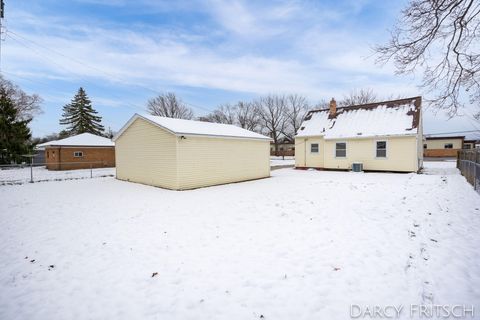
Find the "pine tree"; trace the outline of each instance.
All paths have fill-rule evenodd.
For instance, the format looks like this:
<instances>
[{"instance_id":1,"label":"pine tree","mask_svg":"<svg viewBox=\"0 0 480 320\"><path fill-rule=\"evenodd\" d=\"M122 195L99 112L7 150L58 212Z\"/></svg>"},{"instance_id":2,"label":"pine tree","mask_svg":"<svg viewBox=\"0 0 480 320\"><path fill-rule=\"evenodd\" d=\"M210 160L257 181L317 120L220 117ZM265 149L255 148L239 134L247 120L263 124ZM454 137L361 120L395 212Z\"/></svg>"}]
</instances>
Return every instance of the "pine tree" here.
<instances>
[{"instance_id":1,"label":"pine tree","mask_svg":"<svg viewBox=\"0 0 480 320\"><path fill-rule=\"evenodd\" d=\"M84 89L80 87L77 93L71 101L71 102L63 107L62 119L60 120L60 124L69 126L65 130L70 136L85 133L91 133L97 135L102 135L105 128L101 124L101 117L97 115L97 111L94 110L90 101Z\"/></svg>"},{"instance_id":2,"label":"pine tree","mask_svg":"<svg viewBox=\"0 0 480 320\"><path fill-rule=\"evenodd\" d=\"M7 164L14 162L17 163L25 159L21 156L31 152L31 143L30 145L31 133L28 124L32 119L27 119L23 120L12 100L8 96L6 91L2 88L0 88L0 163Z\"/></svg>"}]
</instances>

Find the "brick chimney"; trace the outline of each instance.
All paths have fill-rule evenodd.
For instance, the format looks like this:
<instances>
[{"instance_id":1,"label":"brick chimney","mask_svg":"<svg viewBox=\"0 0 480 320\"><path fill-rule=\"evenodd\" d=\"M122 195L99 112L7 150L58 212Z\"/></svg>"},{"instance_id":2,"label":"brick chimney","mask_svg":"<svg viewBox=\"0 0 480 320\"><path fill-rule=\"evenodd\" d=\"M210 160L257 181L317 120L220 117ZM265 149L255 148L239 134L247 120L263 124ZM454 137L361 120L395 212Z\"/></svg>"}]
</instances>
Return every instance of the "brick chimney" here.
<instances>
[{"instance_id":1,"label":"brick chimney","mask_svg":"<svg viewBox=\"0 0 480 320\"><path fill-rule=\"evenodd\" d=\"M334 98L332 98L332 100L330 102L329 109L330 117L334 117L336 114L337 110L337 106L336 102Z\"/></svg>"}]
</instances>

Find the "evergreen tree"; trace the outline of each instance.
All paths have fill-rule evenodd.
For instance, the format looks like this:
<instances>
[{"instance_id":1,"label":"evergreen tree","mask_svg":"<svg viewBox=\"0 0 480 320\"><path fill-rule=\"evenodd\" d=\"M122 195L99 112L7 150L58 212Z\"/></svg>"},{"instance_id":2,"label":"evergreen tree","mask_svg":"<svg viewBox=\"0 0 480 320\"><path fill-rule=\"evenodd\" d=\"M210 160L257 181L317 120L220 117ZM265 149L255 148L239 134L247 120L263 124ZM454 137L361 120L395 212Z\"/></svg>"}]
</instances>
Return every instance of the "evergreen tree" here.
<instances>
[{"instance_id":1,"label":"evergreen tree","mask_svg":"<svg viewBox=\"0 0 480 320\"><path fill-rule=\"evenodd\" d=\"M67 125L66 133L71 136L83 133L91 133L97 135L102 135L104 130L104 126L100 124L102 119L93 108L91 103L84 89L81 86L77 93L71 101L71 102L63 107L62 119L60 121L60 125Z\"/></svg>"},{"instance_id":2,"label":"evergreen tree","mask_svg":"<svg viewBox=\"0 0 480 320\"><path fill-rule=\"evenodd\" d=\"M5 164L22 162L21 161L26 159L21 156L29 153L32 151L30 142L31 134L28 124L31 120L31 118L23 120L12 99L8 96L6 91L2 88L0 88L0 163Z\"/></svg>"}]
</instances>

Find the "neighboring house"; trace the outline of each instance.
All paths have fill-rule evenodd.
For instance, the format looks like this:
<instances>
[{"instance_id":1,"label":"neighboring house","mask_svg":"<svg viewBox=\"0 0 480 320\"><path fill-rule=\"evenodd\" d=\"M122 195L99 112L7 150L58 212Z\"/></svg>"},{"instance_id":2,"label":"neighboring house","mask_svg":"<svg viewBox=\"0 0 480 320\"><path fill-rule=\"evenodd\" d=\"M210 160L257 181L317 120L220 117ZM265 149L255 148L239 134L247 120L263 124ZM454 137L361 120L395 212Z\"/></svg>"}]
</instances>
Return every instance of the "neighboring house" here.
<instances>
[{"instance_id":1,"label":"neighboring house","mask_svg":"<svg viewBox=\"0 0 480 320\"><path fill-rule=\"evenodd\" d=\"M457 152L463 148L464 140L465 136L440 136L432 137L426 136L423 147L424 149L424 157L457 157Z\"/></svg>"},{"instance_id":2,"label":"neighboring house","mask_svg":"<svg viewBox=\"0 0 480 320\"><path fill-rule=\"evenodd\" d=\"M463 149L473 149L478 148L479 142L478 140L464 140L463 143Z\"/></svg>"},{"instance_id":3,"label":"neighboring house","mask_svg":"<svg viewBox=\"0 0 480 320\"><path fill-rule=\"evenodd\" d=\"M292 140L286 137L284 137L279 140L278 146L278 150L279 151L275 152L275 145L272 140L270 144L270 155L273 156L294 156L295 154L295 144L294 140Z\"/></svg>"},{"instance_id":4,"label":"neighboring house","mask_svg":"<svg viewBox=\"0 0 480 320\"><path fill-rule=\"evenodd\" d=\"M330 109L314 110L309 112L301 126L295 139L295 162L297 168L347 169L351 169L353 163L362 163L364 170L381 171L416 172L423 166L422 142L421 97L412 98L337 108L334 98L330 103Z\"/></svg>"},{"instance_id":5,"label":"neighboring house","mask_svg":"<svg viewBox=\"0 0 480 320\"><path fill-rule=\"evenodd\" d=\"M116 145L116 170L118 179L141 183L169 189L182 190L270 177L269 148L270 138L232 125L168 118L155 116L135 114L117 134L114 138Z\"/></svg>"},{"instance_id":6,"label":"neighboring house","mask_svg":"<svg viewBox=\"0 0 480 320\"><path fill-rule=\"evenodd\" d=\"M111 167L115 167L115 144L110 139L88 133L85 133L59 140L52 141L37 145L38 150L44 149L46 166L47 170L66 170L92 168Z\"/></svg>"}]
</instances>

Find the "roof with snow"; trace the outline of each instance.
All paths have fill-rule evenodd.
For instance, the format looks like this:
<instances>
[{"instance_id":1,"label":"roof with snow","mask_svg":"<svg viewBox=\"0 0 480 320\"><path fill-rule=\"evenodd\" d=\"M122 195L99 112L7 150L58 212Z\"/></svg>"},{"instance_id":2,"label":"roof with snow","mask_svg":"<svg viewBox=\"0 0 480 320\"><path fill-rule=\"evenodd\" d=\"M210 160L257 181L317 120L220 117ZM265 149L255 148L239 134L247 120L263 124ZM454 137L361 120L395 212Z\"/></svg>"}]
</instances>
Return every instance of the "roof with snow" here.
<instances>
[{"instance_id":1,"label":"roof with snow","mask_svg":"<svg viewBox=\"0 0 480 320\"><path fill-rule=\"evenodd\" d=\"M80 146L103 147L114 147L115 143L108 138L107 138L89 133L83 133L78 135L72 136L64 139L51 141L37 145L37 148L43 148L49 146Z\"/></svg>"},{"instance_id":2,"label":"roof with snow","mask_svg":"<svg viewBox=\"0 0 480 320\"><path fill-rule=\"evenodd\" d=\"M313 110L308 113L298 132L296 137L322 136L326 139L354 138L384 136L397 136L416 135L418 132L418 128L420 120L421 97L414 97L405 99L366 104L346 107L338 107L336 114L331 115L329 109Z\"/></svg>"},{"instance_id":3,"label":"roof with snow","mask_svg":"<svg viewBox=\"0 0 480 320\"><path fill-rule=\"evenodd\" d=\"M191 135L206 136L230 138L250 139L261 140L271 140L271 138L242 128L234 125L188 120L156 116L135 114L117 134L113 139L114 142L136 119L143 119L175 135L181 136L182 135Z\"/></svg>"}]
</instances>

